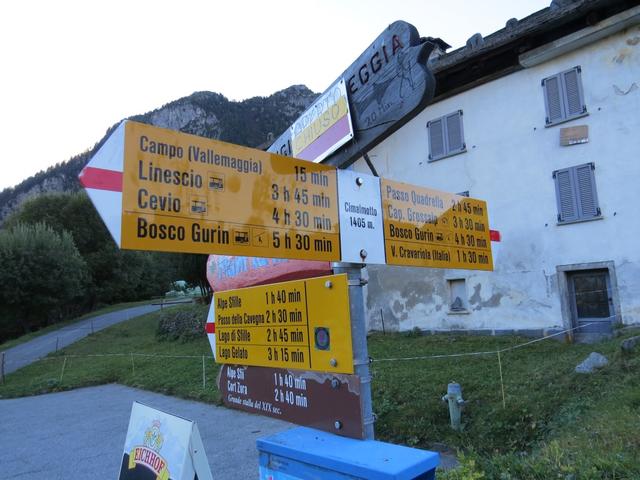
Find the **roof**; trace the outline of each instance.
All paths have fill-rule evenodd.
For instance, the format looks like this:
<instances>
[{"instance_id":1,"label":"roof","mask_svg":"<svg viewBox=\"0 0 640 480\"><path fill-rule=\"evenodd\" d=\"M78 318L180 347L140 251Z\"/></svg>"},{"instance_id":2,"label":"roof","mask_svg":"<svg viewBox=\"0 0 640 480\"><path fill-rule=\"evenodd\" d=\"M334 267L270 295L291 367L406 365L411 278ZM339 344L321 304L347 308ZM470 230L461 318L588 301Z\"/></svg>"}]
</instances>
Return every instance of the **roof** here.
<instances>
[{"instance_id":1,"label":"roof","mask_svg":"<svg viewBox=\"0 0 640 480\"><path fill-rule=\"evenodd\" d=\"M548 7L520 20L510 19L505 27L483 38L478 34L470 38L466 46L447 53L430 63L430 67L436 78L435 101L523 68L520 64L518 57L522 54L601 21L640 4L640 0L556 0Z\"/></svg>"}]
</instances>

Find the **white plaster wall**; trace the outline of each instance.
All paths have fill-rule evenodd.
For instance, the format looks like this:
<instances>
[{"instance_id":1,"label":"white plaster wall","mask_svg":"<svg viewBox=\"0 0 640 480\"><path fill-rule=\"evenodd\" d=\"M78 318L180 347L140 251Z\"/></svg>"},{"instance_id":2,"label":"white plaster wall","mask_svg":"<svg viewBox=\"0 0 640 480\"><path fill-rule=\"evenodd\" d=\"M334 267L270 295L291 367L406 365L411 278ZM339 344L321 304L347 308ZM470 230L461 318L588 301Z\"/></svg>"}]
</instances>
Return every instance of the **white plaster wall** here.
<instances>
[{"instance_id":1,"label":"white plaster wall","mask_svg":"<svg viewBox=\"0 0 640 480\"><path fill-rule=\"evenodd\" d=\"M495 272L413 269L382 267L371 267L368 304L371 324L377 329L381 309L387 323L396 322L399 329L422 328L521 329L563 326L556 274L556 265L609 261L615 262L622 318L625 323L640 322L640 29L637 26L542 64L523 70L431 105L368 154L381 176L450 192L470 191L470 196L488 201L490 228L501 231L502 242L493 244ZM553 170L595 161L595 177L602 219L567 225L557 225L557 208ZM546 128L542 79L577 65L582 66L582 81L589 116ZM462 108L466 153L432 162L428 161L427 121ZM469 315L448 315L447 278L466 278L470 300L476 295ZM588 124L590 143L566 147L559 146L560 128ZM360 159L352 168L365 172L369 169Z\"/></svg>"}]
</instances>

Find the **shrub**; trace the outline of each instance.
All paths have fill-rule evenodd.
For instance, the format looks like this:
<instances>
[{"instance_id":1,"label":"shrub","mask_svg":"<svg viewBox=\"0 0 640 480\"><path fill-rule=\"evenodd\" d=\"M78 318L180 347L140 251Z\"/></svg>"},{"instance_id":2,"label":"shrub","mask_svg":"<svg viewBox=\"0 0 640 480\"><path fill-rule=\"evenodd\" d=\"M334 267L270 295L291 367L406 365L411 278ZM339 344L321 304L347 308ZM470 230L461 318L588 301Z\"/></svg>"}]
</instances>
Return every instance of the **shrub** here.
<instances>
[{"instance_id":1,"label":"shrub","mask_svg":"<svg viewBox=\"0 0 640 480\"><path fill-rule=\"evenodd\" d=\"M192 305L185 307L172 307L162 313L158 324L157 335L159 339L174 341L174 340L189 341L199 338L205 335L205 326L208 308L206 305Z\"/></svg>"},{"instance_id":2,"label":"shrub","mask_svg":"<svg viewBox=\"0 0 640 480\"><path fill-rule=\"evenodd\" d=\"M87 268L74 243L70 234L64 230L58 233L44 223L37 223L33 225L18 224L9 230L0 230L0 340L58 321L64 314L75 313L77 300L84 293L87 274Z\"/></svg>"}]
</instances>

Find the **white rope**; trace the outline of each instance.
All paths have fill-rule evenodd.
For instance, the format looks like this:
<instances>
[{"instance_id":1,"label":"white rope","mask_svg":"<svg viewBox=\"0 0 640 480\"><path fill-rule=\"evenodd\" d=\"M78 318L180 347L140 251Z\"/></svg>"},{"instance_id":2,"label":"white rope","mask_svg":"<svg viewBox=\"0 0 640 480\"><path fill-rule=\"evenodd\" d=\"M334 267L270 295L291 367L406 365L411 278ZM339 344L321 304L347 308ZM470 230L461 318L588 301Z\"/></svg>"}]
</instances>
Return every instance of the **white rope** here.
<instances>
[{"instance_id":1,"label":"white rope","mask_svg":"<svg viewBox=\"0 0 640 480\"><path fill-rule=\"evenodd\" d=\"M519 348L567 333L600 322L592 322L587 324L582 325L568 329L543 337L539 338L517 345L500 349L488 351L471 352L465 353L449 354L429 355L425 356L405 357L374 359L370 360L373 362L385 362L400 361L419 360L445 358L452 358L468 356L494 355Z\"/></svg>"}]
</instances>

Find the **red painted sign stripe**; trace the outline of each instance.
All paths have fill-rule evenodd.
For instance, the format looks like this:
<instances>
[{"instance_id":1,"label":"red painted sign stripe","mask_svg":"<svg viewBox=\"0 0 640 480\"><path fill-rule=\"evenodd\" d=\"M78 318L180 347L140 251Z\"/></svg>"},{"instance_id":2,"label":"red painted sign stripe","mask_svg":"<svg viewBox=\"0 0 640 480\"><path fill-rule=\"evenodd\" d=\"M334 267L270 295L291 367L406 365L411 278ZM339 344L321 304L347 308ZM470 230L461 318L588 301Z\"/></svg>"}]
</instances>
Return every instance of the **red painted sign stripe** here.
<instances>
[{"instance_id":1,"label":"red painted sign stripe","mask_svg":"<svg viewBox=\"0 0 640 480\"><path fill-rule=\"evenodd\" d=\"M100 190L104 190L118 192L122 192L123 186L123 173L115 171L86 166L81 172L79 176L79 181L84 188L88 188Z\"/></svg>"},{"instance_id":2,"label":"red painted sign stripe","mask_svg":"<svg viewBox=\"0 0 640 480\"><path fill-rule=\"evenodd\" d=\"M490 239L491 241L500 242L501 240L501 236L499 231L494 230L490 230Z\"/></svg>"},{"instance_id":3,"label":"red painted sign stripe","mask_svg":"<svg viewBox=\"0 0 640 480\"><path fill-rule=\"evenodd\" d=\"M207 334L214 334L215 332L215 323L213 322L209 322L205 324L205 329Z\"/></svg>"}]
</instances>

